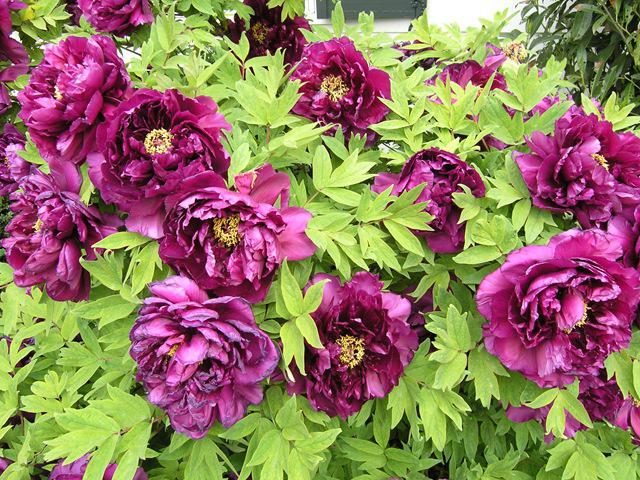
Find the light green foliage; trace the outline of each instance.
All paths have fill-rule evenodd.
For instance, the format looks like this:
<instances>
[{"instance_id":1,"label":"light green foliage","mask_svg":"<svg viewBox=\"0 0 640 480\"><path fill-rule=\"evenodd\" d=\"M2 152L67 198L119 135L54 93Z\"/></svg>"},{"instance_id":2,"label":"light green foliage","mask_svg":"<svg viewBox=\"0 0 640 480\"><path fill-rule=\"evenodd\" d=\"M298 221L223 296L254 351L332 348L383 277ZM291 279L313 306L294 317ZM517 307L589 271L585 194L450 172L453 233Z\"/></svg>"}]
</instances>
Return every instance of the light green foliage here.
<instances>
[{"instance_id":1,"label":"light green foliage","mask_svg":"<svg viewBox=\"0 0 640 480\"><path fill-rule=\"evenodd\" d=\"M147 402L129 354L129 333L149 284L173 273L158 258L158 242L137 234L116 233L100 241L98 258L82 263L94 282L90 300L76 304L54 302L37 288L28 293L12 284L10 267L0 263L0 330L13 341L0 340L0 456L16 459L1 480L45 479L55 460L93 454L86 479L99 479L108 463L120 464L113 480L131 480L138 465L143 464L151 480L220 480L233 471L241 480L343 480L432 479L471 480L631 479L639 476L640 460L628 433L592 422L578 398L578 383L564 389L543 389L508 371L482 343L482 320L473 300L477 285L520 246L545 242L554 234L572 227L574 220L536 209L513 158L513 152L526 149L526 138L536 130L548 134L570 105L563 96L565 63L551 59L542 72L508 60L502 68L510 92L443 82L425 85L440 67L424 70L417 63L431 57L447 63L469 59L484 61L487 41L498 45L508 19L506 13L462 33L458 27L436 28L421 16L399 40L416 41L417 54L403 61L390 36L374 31L372 16L362 13L356 26L346 24L339 3L328 27L317 26L305 35L312 41L350 35L371 64L390 73L392 89L388 116L373 128L380 136L379 148L370 148L362 137L323 136L332 126L321 126L290 113L299 97L299 83L290 81L283 53L248 60L249 43L245 35L237 45L219 35L227 10L248 18L250 9L237 0L154 2L155 21L119 44L136 87L177 88L189 96L210 95L233 127L223 140L231 158L229 179L269 162L292 179L290 205L307 208L313 215L306 233L318 249L310 260L283 263L264 302L252 307L258 324L281 348L280 370L286 379L305 374L305 350L324 346L312 315L321 303L325 282L305 288L317 272L337 274L343 282L362 269L378 274L388 290L420 299L428 292L433 295L433 310L425 312L424 340L389 397L368 401L359 413L343 421L315 411L303 395L290 396L278 377L266 382L264 402L250 407L246 416L228 430L217 424L204 439L195 441L173 432L164 413ZM397 172L412 154L429 146L451 151L474 167L484 180L486 195L479 199L466 187L452 196L466 226L464 252L436 256L416 233L431 231L428 200L418 203L424 184L396 196L389 189L375 194L370 185L379 172ZM17 16L22 38L31 37L30 48L60 38L67 20L62 1L38 0ZM636 334L629 350L612 355L606 364L624 394L640 400L640 339ZM613 95L600 110L585 97L584 108L611 121L619 131L637 126L639 119ZM550 408L546 425L513 423L504 416L507 405ZM303 0L270 0L270 6L282 6L284 17L304 12ZM567 414L593 429L564 440ZM559 95L562 101L541 115L528 113L543 97ZM44 162L30 141L21 156L36 165ZM82 200L96 201L85 170ZM65 26L63 31L86 35L92 29L83 21L79 27ZM510 144L504 151L488 148L491 138ZM555 436L551 444L544 444L545 433ZM20 89L26 77L11 84Z\"/></svg>"}]
</instances>

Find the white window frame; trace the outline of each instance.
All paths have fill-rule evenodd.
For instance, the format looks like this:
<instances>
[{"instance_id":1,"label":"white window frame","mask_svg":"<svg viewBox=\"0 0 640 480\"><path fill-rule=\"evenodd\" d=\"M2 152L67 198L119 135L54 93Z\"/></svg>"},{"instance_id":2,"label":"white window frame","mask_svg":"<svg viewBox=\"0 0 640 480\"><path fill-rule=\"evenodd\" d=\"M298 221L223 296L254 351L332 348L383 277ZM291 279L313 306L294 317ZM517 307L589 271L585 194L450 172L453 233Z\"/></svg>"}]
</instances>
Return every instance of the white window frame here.
<instances>
[{"instance_id":1,"label":"white window frame","mask_svg":"<svg viewBox=\"0 0 640 480\"><path fill-rule=\"evenodd\" d=\"M395 33L406 32L410 24L411 20L401 19L403 20L388 19L376 21L376 29L381 32ZM305 0L305 17L312 23L322 25L331 23L331 19L318 18L317 4L317 0Z\"/></svg>"},{"instance_id":2,"label":"white window frame","mask_svg":"<svg viewBox=\"0 0 640 480\"><path fill-rule=\"evenodd\" d=\"M317 1L315 0L305 0L305 15L309 20L313 22L317 22L318 18L317 13Z\"/></svg>"}]
</instances>

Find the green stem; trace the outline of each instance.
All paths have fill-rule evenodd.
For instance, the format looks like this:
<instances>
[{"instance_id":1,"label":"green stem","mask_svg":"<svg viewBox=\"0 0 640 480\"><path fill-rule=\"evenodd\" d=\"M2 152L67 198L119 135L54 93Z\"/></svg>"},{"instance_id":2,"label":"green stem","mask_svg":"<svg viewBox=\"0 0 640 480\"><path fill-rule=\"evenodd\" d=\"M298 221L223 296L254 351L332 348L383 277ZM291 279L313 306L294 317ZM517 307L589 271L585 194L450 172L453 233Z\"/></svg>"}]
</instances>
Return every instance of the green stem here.
<instances>
[{"instance_id":1,"label":"green stem","mask_svg":"<svg viewBox=\"0 0 640 480\"><path fill-rule=\"evenodd\" d=\"M600 2L603 9L613 25L616 29L620 35L627 49L629 54L633 54L633 49L630 44L627 37L631 35L617 20L611 13L606 5L606 0L601 0Z\"/></svg>"}]
</instances>

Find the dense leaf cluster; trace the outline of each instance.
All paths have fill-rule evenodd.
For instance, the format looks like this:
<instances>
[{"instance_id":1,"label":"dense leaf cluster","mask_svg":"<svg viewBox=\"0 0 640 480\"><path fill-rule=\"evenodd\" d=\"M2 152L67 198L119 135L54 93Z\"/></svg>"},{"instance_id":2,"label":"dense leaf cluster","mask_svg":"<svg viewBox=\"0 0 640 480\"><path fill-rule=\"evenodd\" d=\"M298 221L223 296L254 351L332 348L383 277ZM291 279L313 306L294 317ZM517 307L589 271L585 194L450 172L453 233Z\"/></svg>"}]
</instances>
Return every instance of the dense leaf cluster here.
<instances>
[{"instance_id":1,"label":"dense leaf cluster","mask_svg":"<svg viewBox=\"0 0 640 480\"><path fill-rule=\"evenodd\" d=\"M464 33L455 27L434 28L423 15L400 40L413 41L418 54L403 60L391 37L373 31L373 17L362 13L357 26L347 26L337 7L330 28L316 27L308 35L310 42L348 34L373 66L387 70L392 80L391 114L374 128L381 138L376 148L367 147L364 137L321 136L327 129L290 113L299 96L298 84L291 82L282 54L249 59L246 36L237 45L220 35L224 10L248 11L236 0L155 2L155 21L120 43L135 85L158 89L177 88L188 96L209 95L233 126L224 143L231 156L230 178L269 162L292 178L291 204L304 207L314 215L306 232L319 249L312 259L283 264L265 301L252 307L259 326L282 347L281 376L267 382L264 401L228 430L218 424L198 442L173 431L164 413L147 402L144 390L135 380L135 365L129 354L129 334L149 283L171 274L159 258L157 242L135 233L118 232L95 245L105 250L96 260L82 263L94 282L90 300L80 303L54 302L36 288L27 291L14 286L9 265L0 264L0 331L12 341L0 340L0 454L15 461L0 478L10 480L45 479L57 460L93 454L85 479L98 479L108 463L119 464L114 480L130 480L140 464L153 480L209 480L229 478L272 480L336 480L439 479L472 480L633 479L640 473L640 457L629 433L602 423L593 425L578 397L578 385L545 391L516 373L509 372L482 346L482 320L473 300L478 283L501 264L508 253L524 245L541 243L576 224L572 218L536 209L511 154L525 149L525 138L535 131L549 132L571 104L564 99L541 115L528 115L535 105L569 85L565 78L566 61L549 60L537 68L508 61L501 69L509 91L439 81L425 85L442 67L421 68L417 63L429 57L448 63L486 57L486 43L497 43L507 21L506 13ZM431 290L434 311L426 316L426 337L390 396L367 402L359 413L343 421L312 409L305 397L288 395L284 381L293 368L305 373L305 345L320 346L317 328L310 315L320 305L322 285L303 289L314 272L326 271L347 279L362 269L379 274L387 289L419 298ZM463 253L436 256L414 233L432 219L416 201L422 186L397 196L373 193L370 186L376 173L398 170L412 154L429 146L451 151L478 169L488 190L482 199L465 190L454 195L467 226ZM38 46L58 39L63 32L87 33L90 26L66 27L63 5L53 0L33 2L19 25L22 38L32 37L33 61L38 62ZM607 366L625 394L640 400L640 337L636 334L629 350L610 356ZM601 111L584 96L585 108L611 121L618 130L636 127L639 119L613 95ZM510 422L505 415L505 405L551 406L546 425ZM566 413L591 428L563 440ZM616 86L618 73L584 77L597 83L611 77L597 93L603 96ZM303 12L303 0L271 0L272 5L284 5L284 15ZM98 202L93 187L86 177L81 194L86 203ZM22 156L31 162L47 168L30 142ZM619 13L628 9L620 1L597 8ZM509 145L505 150L488 149L489 136ZM591 29L580 16L574 35ZM615 73L620 56L614 45L610 56ZM571 81L580 70L574 62L568 69ZM566 52L572 62L580 60L585 55ZM12 85L18 91L27 81L22 77ZM545 443L545 433L556 436L552 443ZM581 12L597 15L596 6Z\"/></svg>"},{"instance_id":2,"label":"dense leaf cluster","mask_svg":"<svg viewBox=\"0 0 640 480\"><path fill-rule=\"evenodd\" d=\"M618 0L559 0L550 2L532 1L522 7L522 16L526 23L526 30L530 38L530 47L540 61L544 62L552 56L567 59L566 78L578 86L577 91L584 90L594 97L603 100L615 91L628 102L637 100L640 95L640 45L637 34L640 23L640 6L637 2Z\"/></svg>"}]
</instances>

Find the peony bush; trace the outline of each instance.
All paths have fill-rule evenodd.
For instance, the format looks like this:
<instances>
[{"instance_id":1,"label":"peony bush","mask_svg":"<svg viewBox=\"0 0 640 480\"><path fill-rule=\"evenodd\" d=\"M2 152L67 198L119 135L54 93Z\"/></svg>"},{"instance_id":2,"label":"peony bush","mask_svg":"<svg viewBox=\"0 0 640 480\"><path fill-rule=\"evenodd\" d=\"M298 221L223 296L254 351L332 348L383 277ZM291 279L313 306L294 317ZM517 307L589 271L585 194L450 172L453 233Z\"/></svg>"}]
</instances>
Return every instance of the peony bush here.
<instances>
[{"instance_id":1,"label":"peony bush","mask_svg":"<svg viewBox=\"0 0 640 480\"><path fill-rule=\"evenodd\" d=\"M579 105L570 100L564 61L553 59L543 66L530 61L523 36L504 38L507 12L468 31L434 27L420 16L409 33L393 37L375 32L372 16L362 13L356 25L346 25L338 2L330 26L309 25L300 0L236 0L160 2L146 0L0 1L0 111L0 195L6 208L0 268L0 479L211 480L215 479L312 480L474 480L631 479L639 476L640 412L640 139L633 105L621 105L615 95L602 104L583 94Z\"/></svg>"}]
</instances>

